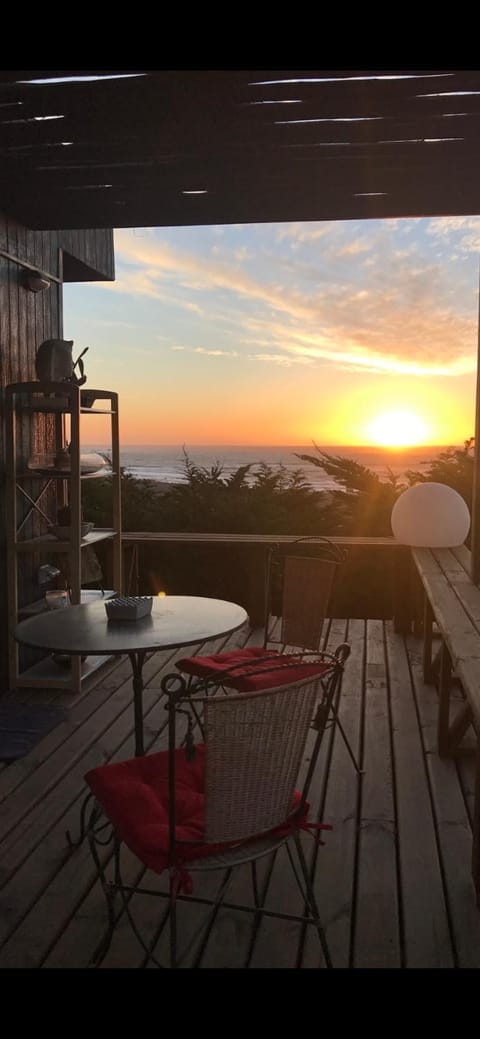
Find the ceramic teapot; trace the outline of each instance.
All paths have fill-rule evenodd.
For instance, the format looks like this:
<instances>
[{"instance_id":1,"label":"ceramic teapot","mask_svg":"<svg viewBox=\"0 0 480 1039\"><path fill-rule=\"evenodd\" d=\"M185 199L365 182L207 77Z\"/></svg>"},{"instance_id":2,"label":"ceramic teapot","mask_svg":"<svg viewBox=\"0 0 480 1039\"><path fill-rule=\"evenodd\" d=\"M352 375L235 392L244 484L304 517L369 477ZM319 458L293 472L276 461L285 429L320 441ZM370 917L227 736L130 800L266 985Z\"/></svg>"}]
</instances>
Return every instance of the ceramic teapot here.
<instances>
[{"instance_id":1,"label":"ceramic teapot","mask_svg":"<svg viewBox=\"0 0 480 1039\"><path fill-rule=\"evenodd\" d=\"M86 380L84 373L83 363L80 359L87 350L88 346L74 363L72 355L73 340L53 339L48 339L41 344L37 351L35 359L35 367L37 376L40 381L72 381L81 386ZM74 369L79 365L80 377L76 375Z\"/></svg>"},{"instance_id":2,"label":"ceramic teapot","mask_svg":"<svg viewBox=\"0 0 480 1039\"><path fill-rule=\"evenodd\" d=\"M40 381L62 381L69 380L73 373L73 360L72 353L73 341L60 339L46 339L38 348L35 359L35 367L37 376Z\"/></svg>"}]
</instances>

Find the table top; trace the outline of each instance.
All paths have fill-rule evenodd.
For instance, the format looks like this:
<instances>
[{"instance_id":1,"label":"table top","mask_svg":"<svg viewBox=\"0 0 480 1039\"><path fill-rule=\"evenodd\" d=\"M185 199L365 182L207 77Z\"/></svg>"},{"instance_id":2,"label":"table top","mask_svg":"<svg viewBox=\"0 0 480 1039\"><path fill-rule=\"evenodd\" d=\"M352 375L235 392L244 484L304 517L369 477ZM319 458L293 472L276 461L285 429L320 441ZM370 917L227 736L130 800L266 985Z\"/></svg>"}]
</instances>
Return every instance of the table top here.
<instances>
[{"instance_id":1,"label":"table top","mask_svg":"<svg viewBox=\"0 0 480 1039\"><path fill-rule=\"evenodd\" d=\"M243 607L231 602L209 598L188 596L153 597L152 614L137 621L108 621L104 600L86 605L77 605L44 613L20 622L15 628L15 637L18 642L38 648L71 655L86 654L111 655L146 650L166 649L189 645L229 634L239 629L249 618Z\"/></svg>"}]
</instances>

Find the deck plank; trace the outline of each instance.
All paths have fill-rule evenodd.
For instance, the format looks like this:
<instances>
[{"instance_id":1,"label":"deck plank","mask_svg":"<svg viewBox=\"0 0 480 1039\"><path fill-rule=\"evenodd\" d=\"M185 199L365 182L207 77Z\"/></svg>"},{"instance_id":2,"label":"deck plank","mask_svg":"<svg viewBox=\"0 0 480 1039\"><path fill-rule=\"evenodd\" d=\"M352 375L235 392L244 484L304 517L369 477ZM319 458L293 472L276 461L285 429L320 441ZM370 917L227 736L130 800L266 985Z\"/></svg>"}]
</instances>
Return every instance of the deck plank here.
<instances>
[{"instance_id":1,"label":"deck plank","mask_svg":"<svg viewBox=\"0 0 480 1039\"><path fill-rule=\"evenodd\" d=\"M396 826L390 736L390 725L383 625L381 621L367 621L364 751L363 765L365 772L362 785L359 852L353 962L355 967L383 967L394 968L402 965L396 848Z\"/></svg>"},{"instance_id":2,"label":"deck plank","mask_svg":"<svg viewBox=\"0 0 480 1039\"><path fill-rule=\"evenodd\" d=\"M330 625L329 648L346 638L351 646L340 697L340 715L356 754L361 755L366 772L359 782L337 728L327 731L311 796L313 816L334 824L316 858L314 883L334 965L338 967L480 967L480 917L470 872L472 751L464 747L454 758L439 759L436 749L437 693L422 681L421 641L395 635L390 621L335 621ZM86 769L104 760L123 759L133 753L133 717L129 663L122 662L103 675L71 705L69 723L54 730L25 758L0 770L0 967L86 967L105 923L104 898L93 872L87 842L70 854L65 841L65 828L76 828ZM316 967L321 961L315 932L298 924L264 918L255 938L250 964L256 967ZM220 912L199 960L202 967L243 967L251 954L252 919L226 908ZM160 685L162 675L174 666L175 654L154 654L146 664L145 729L150 749L164 746L166 717ZM268 888L267 908L297 912L302 909L284 852L275 861ZM144 965L144 954L126 922L119 926L104 966L111 969ZM145 896L137 898L136 913L154 940L163 908ZM249 883L248 869L237 871L228 897L247 899ZM194 931L202 910L182 904L179 915L186 933ZM219 876L198 875L194 889L200 894L209 892ZM128 878L137 879L142 869L128 851L124 862ZM156 945L163 960L167 945L166 930ZM148 885L164 888L166 879L148 876ZM305 835L304 848L312 857L312 839ZM190 966L196 963L195 948L186 960ZM259 630L245 636L261 642ZM267 873L269 863L265 859L259 873Z\"/></svg>"},{"instance_id":3,"label":"deck plank","mask_svg":"<svg viewBox=\"0 0 480 1039\"><path fill-rule=\"evenodd\" d=\"M424 741L429 778L431 784L433 808L433 820L437 832L455 959L455 965L471 968L480 966L480 914L476 906L474 886L471 873L472 831L455 758L439 758L436 747L436 732L438 708L438 696L434 687L423 683L419 648L414 639L409 639L409 653L420 722Z\"/></svg>"},{"instance_id":4,"label":"deck plank","mask_svg":"<svg viewBox=\"0 0 480 1039\"><path fill-rule=\"evenodd\" d=\"M321 819L332 826L332 831L324 834L324 846L319 848L314 888L325 928L327 941L334 967L350 967L352 922L354 910L355 864L357 851L359 798L361 780L356 773L338 729L335 729L334 739ZM357 759L361 766L361 727L364 686L365 620L349 620L348 629L338 641L346 640L351 648L342 682L339 709L340 718ZM318 941L310 928L306 936L302 966L311 968L318 960Z\"/></svg>"},{"instance_id":5,"label":"deck plank","mask_svg":"<svg viewBox=\"0 0 480 1039\"><path fill-rule=\"evenodd\" d=\"M387 625L387 655L391 698L399 861L402 896L405 966L414 968L451 967L454 963L450 940L442 878L424 752L419 730L410 672L403 636L395 635Z\"/></svg>"}]
</instances>

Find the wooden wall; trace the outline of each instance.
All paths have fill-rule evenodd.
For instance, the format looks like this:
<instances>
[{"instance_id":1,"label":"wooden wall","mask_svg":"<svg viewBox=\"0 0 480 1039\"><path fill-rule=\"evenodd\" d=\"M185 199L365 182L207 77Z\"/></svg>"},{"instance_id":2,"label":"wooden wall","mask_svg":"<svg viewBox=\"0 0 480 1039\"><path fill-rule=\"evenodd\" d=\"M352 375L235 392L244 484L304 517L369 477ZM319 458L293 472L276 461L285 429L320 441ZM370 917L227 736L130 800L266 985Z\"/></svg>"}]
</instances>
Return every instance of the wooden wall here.
<instances>
[{"instance_id":1,"label":"wooden wall","mask_svg":"<svg viewBox=\"0 0 480 1039\"><path fill-rule=\"evenodd\" d=\"M0 390L2 406L2 422L0 428L0 697L7 683L6 623L6 557L5 534L5 450L3 412L3 388L10 383L35 379L35 353L42 340L63 336L62 287L64 265L67 280L110 280L114 277L113 231L33 231L0 214ZM18 456L26 462L33 448L48 443L53 428L47 423L33 428L27 418L22 425L18 446ZM31 268L51 277L51 288L43 292L33 293L24 284ZM33 581L34 561L25 562L23 576L23 601L34 597L28 590Z\"/></svg>"}]
</instances>

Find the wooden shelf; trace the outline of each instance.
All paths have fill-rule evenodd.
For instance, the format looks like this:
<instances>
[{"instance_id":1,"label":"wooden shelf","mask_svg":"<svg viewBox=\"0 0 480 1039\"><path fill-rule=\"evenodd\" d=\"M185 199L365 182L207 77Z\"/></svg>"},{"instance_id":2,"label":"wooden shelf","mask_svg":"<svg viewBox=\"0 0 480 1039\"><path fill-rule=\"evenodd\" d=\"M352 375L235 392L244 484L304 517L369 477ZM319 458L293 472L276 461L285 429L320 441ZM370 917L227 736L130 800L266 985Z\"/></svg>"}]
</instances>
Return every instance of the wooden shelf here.
<instances>
[{"instance_id":1,"label":"wooden shelf","mask_svg":"<svg viewBox=\"0 0 480 1039\"><path fill-rule=\"evenodd\" d=\"M29 403L22 403L22 411L32 413L41 413L48 414L52 413L59 414L69 414L71 410L71 406L67 399L53 397L49 399L45 398L40 398ZM80 410L82 414L100 414L109 415L116 414L115 409L109 408L99 408L82 406Z\"/></svg>"},{"instance_id":2,"label":"wooden shelf","mask_svg":"<svg viewBox=\"0 0 480 1039\"><path fill-rule=\"evenodd\" d=\"M21 384L15 384L11 388L20 399L20 406L23 412L42 413L67 414L71 412L75 401L79 401L79 409L82 414L92 413L113 415L117 413L112 403L116 398L116 394L110 391L96 390L78 387L72 383L48 383L49 390L41 388L47 385L40 382L32 382ZM81 403L83 398L93 397L94 401L91 407ZM110 407L95 407L96 401L110 403Z\"/></svg>"},{"instance_id":3,"label":"wooden shelf","mask_svg":"<svg viewBox=\"0 0 480 1039\"><path fill-rule=\"evenodd\" d=\"M99 409L94 407L90 408L85 406L80 408L81 414L93 414L112 415L117 413L114 409Z\"/></svg>"},{"instance_id":4,"label":"wooden shelf","mask_svg":"<svg viewBox=\"0 0 480 1039\"><path fill-rule=\"evenodd\" d=\"M67 480L71 478L71 470L62 470L46 469L42 470L30 469L17 474L16 478L17 482L34 479L53 480L51 479L63 480ZM86 473L80 474L80 481L116 476L119 475L110 468L105 468L104 470L100 469L93 473Z\"/></svg>"},{"instance_id":5,"label":"wooden shelf","mask_svg":"<svg viewBox=\"0 0 480 1039\"><path fill-rule=\"evenodd\" d=\"M71 551L72 545L71 541L64 541L60 540L51 534L46 534L14 544L14 549L18 552L27 552L47 550L53 552L67 552ZM114 529L100 528L91 532L80 540L80 546L84 548L107 539L112 539L117 533Z\"/></svg>"},{"instance_id":6,"label":"wooden shelf","mask_svg":"<svg viewBox=\"0 0 480 1039\"><path fill-rule=\"evenodd\" d=\"M115 597L118 593L110 589L106 590L94 589L82 589L80 603L87 604L99 600L107 600L110 598ZM48 607L45 596L34 602L20 608L18 612L19 619L26 619L27 617L37 615L48 611Z\"/></svg>"},{"instance_id":7,"label":"wooden shelf","mask_svg":"<svg viewBox=\"0 0 480 1039\"><path fill-rule=\"evenodd\" d=\"M72 684L69 667L63 667L56 662L49 656L24 670L16 678L16 687L21 688L47 688L70 689ZM98 669L111 660L111 656L101 655L103 656L89 656L82 662L81 671L81 683L92 676Z\"/></svg>"},{"instance_id":8,"label":"wooden shelf","mask_svg":"<svg viewBox=\"0 0 480 1039\"><path fill-rule=\"evenodd\" d=\"M35 569L35 555L43 556L45 561L53 558L67 573L74 603L94 601L102 595L98 589L81 590L86 550L106 541L111 543L112 584L122 593L121 555L121 503L118 404L118 394L109 390L82 388L72 382L34 381L5 386L6 500L7 532L8 626L9 680L11 688L34 686L53 687L78 692L84 679L109 658L90 658L81 665L79 658L72 657L72 666L63 669L48 656L32 667L21 670L24 655L13 635L19 618L34 618L47 608L44 598L19 608L18 603L40 593L31 571ZM111 528L96 528L80 539L84 480L107 479L111 501ZM81 442L88 425L88 415L105 414L110 436L111 459L109 465L91 466L92 471L81 471L89 468L87 455L82 453ZM65 508L70 510L71 523L58 525L67 527L61 540L54 535L56 519ZM19 458L19 444L41 444L45 454ZM55 468L54 460L62 461L67 437L70 441L70 468ZM27 461L45 463L43 468L27 468ZM31 438L25 435L28 424L33 432ZM104 598L110 597L115 593L108 591Z\"/></svg>"}]
</instances>

